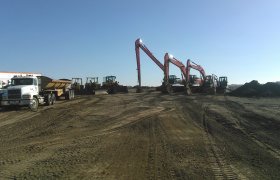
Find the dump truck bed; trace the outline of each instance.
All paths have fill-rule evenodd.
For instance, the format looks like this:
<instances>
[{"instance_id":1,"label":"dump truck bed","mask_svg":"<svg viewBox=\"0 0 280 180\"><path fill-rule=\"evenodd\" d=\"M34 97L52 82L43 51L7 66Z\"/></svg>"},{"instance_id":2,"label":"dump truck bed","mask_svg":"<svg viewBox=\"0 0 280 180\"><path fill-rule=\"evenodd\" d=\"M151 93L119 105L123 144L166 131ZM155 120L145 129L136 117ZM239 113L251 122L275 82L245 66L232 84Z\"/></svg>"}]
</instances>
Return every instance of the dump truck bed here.
<instances>
[{"instance_id":1,"label":"dump truck bed","mask_svg":"<svg viewBox=\"0 0 280 180\"><path fill-rule=\"evenodd\" d=\"M55 80L45 76L38 76L39 82L39 84L42 90L48 90L61 89L65 89L70 88L71 84L71 80L63 79L59 80Z\"/></svg>"},{"instance_id":2,"label":"dump truck bed","mask_svg":"<svg viewBox=\"0 0 280 180\"><path fill-rule=\"evenodd\" d=\"M38 76L39 82L40 91L49 92L47 91L51 92L55 91L57 96L60 96L64 94L66 90L66 89L70 89L71 85L71 80L63 79L59 80L55 80L45 76Z\"/></svg>"}]
</instances>

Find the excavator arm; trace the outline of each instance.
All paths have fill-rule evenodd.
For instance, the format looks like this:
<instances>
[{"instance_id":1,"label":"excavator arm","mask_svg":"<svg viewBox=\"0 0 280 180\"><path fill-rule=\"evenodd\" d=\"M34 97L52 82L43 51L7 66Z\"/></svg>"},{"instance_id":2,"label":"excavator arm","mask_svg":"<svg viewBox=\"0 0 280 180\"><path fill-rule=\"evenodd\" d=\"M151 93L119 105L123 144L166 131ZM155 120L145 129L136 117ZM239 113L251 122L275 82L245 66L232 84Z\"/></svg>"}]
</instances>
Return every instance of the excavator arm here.
<instances>
[{"instance_id":1,"label":"excavator arm","mask_svg":"<svg viewBox=\"0 0 280 180\"><path fill-rule=\"evenodd\" d=\"M206 74L203 68L199 65L195 63L189 59L187 61L186 76L186 80L188 84L190 80L190 70L191 68L196 70L199 71L203 78L203 80L204 82L206 78Z\"/></svg>"},{"instance_id":2,"label":"excavator arm","mask_svg":"<svg viewBox=\"0 0 280 180\"><path fill-rule=\"evenodd\" d=\"M173 55L166 53L164 57L164 65L165 69L164 74L165 75L164 82L166 90L168 91L172 88L170 88L169 79L169 63L171 63L178 67L181 71L183 82L185 92L189 95L191 94L191 91L189 87L188 83L186 83L187 77L187 70L185 66L182 62L177 59L173 57Z\"/></svg>"},{"instance_id":3,"label":"excavator arm","mask_svg":"<svg viewBox=\"0 0 280 180\"><path fill-rule=\"evenodd\" d=\"M173 57L173 55L166 53L164 57L164 66L165 70L164 71L165 78L164 79L165 83L166 83L170 82L168 81L169 75L169 63L171 63L178 67L181 71L181 75L182 74L184 79L186 79L187 76L186 72L186 68L184 64L180 61Z\"/></svg>"},{"instance_id":4,"label":"excavator arm","mask_svg":"<svg viewBox=\"0 0 280 180\"><path fill-rule=\"evenodd\" d=\"M152 53L144 44L140 38L135 41L135 45L136 59L137 63L138 79L139 86L138 89L140 93L141 87L141 72L140 55L140 49L141 49L156 63L163 72L164 72L164 66Z\"/></svg>"}]
</instances>

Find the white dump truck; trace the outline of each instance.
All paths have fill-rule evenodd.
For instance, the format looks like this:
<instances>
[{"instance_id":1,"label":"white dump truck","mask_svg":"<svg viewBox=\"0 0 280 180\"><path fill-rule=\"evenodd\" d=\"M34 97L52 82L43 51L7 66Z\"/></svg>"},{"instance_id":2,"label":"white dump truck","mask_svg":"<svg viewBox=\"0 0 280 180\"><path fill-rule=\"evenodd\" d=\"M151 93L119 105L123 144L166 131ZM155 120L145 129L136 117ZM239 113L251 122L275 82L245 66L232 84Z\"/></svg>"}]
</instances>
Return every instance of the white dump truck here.
<instances>
[{"instance_id":1,"label":"white dump truck","mask_svg":"<svg viewBox=\"0 0 280 180\"><path fill-rule=\"evenodd\" d=\"M71 80L64 79L62 80L54 80L48 77L44 76L35 76L29 75L27 76L14 76L11 80L11 84L7 87L6 92L2 94L1 103L1 107L14 106L27 106L33 111L37 111L39 103L40 104L50 105L54 104L57 98L64 97L68 100L74 98L74 90L71 89Z\"/></svg>"}]
</instances>

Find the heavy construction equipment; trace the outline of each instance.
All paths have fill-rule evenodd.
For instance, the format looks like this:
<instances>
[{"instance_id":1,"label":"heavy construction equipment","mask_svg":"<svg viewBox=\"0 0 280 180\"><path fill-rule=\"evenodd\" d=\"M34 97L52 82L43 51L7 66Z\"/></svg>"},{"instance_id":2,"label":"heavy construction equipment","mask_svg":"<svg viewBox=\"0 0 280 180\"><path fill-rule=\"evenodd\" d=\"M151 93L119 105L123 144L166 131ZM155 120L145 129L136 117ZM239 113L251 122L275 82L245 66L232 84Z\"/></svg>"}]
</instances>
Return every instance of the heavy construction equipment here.
<instances>
[{"instance_id":1,"label":"heavy construction equipment","mask_svg":"<svg viewBox=\"0 0 280 180\"><path fill-rule=\"evenodd\" d=\"M182 80L175 75L169 75L168 83L171 84L175 84L182 83Z\"/></svg>"},{"instance_id":2,"label":"heavy construction equipment","mask_svg":"<svg viewBox=\"0 0 280 180\"><path fill-rule=\"evenodd\" d=\"M138 83L137 91L135 92L140 92L142 91L141 86L141 73L140 54L140 49L142 49L156 64L159 68L163 71L164 77L162 85L158 88L156 88L164 93L169 93L172 89L171 88L176 86L176 89L175 91L179 89L182 88L178 84L180 78L178 78L174 75L169 75L169 74L166 76L165 67L153 54L147 47L140 38L135 41L135 48L137 65L138 77ZM169 73L169 71L167 72Z\"/></svg>"},{"instance_id":3,"label":"heavy construction equipment","mask_svg":"<svg viewBox=\"0 0 280 180\"><path fill-rule=\"evenodd\" d=\"M16 76L11 79L11 85L7 87L6 93L2 94L1 106L27 106L33 111L37 111L39 104L43 104L50 105L54 104L57 98L64 97L66 99L70 99L74 98L74 90L71 89L71 80L54 80L48 77L44 76L35 76L29 75L31 76Z\"/></svg>"},{"instance_id":4,"label":"heavy construction equipment","mask_svg":"<svg viewBox=\"0 0 280 180\"><path fill-rule=\"evenodd\" d=\"M156 63L160 69L164 72L164 66L152 53L145 45L140 38L135 41L135 45L136 59L137 63L138 79L138 84L139 82L137 89L136 93L137 92L141 92L142 91L141 84L141 72L140 55L140 49L141 49Z\"/></svg>"},{"instance_id":5,"label":"heavy construction equipment","mask_svg":"<svg viewBox=\"0 0 280 180\"><path fill-rule=\"evenodd\" d=\"M127 86L120 85L119 82L116 81L116 76L107 76L103 78L103 81L101 89L102 89L106 90L108 94L114 94L119 92L128 93L128 89Z\"/></svg>"},{"instance_id":6,"label":"heavy construction equipment","mask_svg":"<svg viewBox=\"0 0 280 180\"><path fill-rule=\"evenodd\" d=\"M197 82L199 82L199 86L202 86L204 82L204 81L206 78L206 74L203 68L199 65L189 59L187 61L186 73L187 75L187 82L190 86L194 86ZM195 76L190 75L190 70L193 69L194 69L200 72L201 78L194 78Z\"/></svg>"},{"instance_id":7,"label":"heavy construction equipment","mask_svg":"<svg viewBox=\"0 0 280 180\"><path fill-rule=\"evenodd\" d=\"M186 81L187 77L186 67L185 66L182 62L175 58L174 57L174 56L168 53L166 53L164 57L164 73L165 77L164 80L164 84L166 89L169 93L172 91L183 91L185 90L187 94L190 94L190 90ZM178 67L180 69L182 76L182 81L180 82L181 86L177 84L176 85L172 85L170 82L170 79L169 79L171 75L169 75L169 63L171 63Z\"/></svg>"},{"instance_id":8,"label":"heavy construction equipment","mask_svg":"<svg viewBox=\"0 0 280 180\"><path fill-rule=\"evenodd\" d=\"M228 80L226 76L221 76L220 78L219 76L217 88L217 93L221 93L222 94L226 93L228 82Z\"/></svg>"},{"instance_id":9,"label":"heavy construction equipment","mask_svg":"<svg viewBox=\"0 0 280 180\"><path fill-rule=\"evenodd\" d=\"M178 67L181 71L182 76L181 87L177 88L178 89L184 89L188 95L192 93L193 92L197 92L216 93L216 89L219 83L216 82L215 76L211 75L207 76L203 68L189 59L188 58L186 66L180 61L175 58L171 55L167 53L165 54L164 59L164 65L160 62L144 44L141 39L137 39L135 42L135 48L137 65L138 77L138 85L136 93L137 92L141 92L141 76L140 53L140 49L142 49L158 66L163 72L164 73L164 77L161 89L162 92L170 92L174 89L172 85L172 79L175 77L169 75L169 63L171 63ZM200 72L201 77L199 79L196 75L191 75L190 72L191 69L194 69ZM170 80L171 77L171 82Z\"/></svg>"},{"instance_id":10,"label":"heavy construction equipment","mask_svg":"<svg viewBox=\"0 0 280 180\"><path fill-rule=\"evenodd\" d=\"M212 93L216 93L217 81L214 80L216 76L212 75L207 76L203 68L199 65L188 59L187 62L187 66L185 67L183 63L175 58L171 55L167 53L165 55L165 61L164 65L165 69L165 76L168 91L169 89L170 91L170 86L167 82L168 82L169 68L169 63L171 63L178 67L181 71L181 73L183 77L183 82L182 80L185 90L186 94L189 95L192 93L201 92ZM201 76L199 79L196 75L191 75L190 72L191 69L194 69L200 72Z\"/></svg>"},{"instance_id":11,"label":"heavy construction equipment","mask_svg":"<svg viewBox=\"0 0 280 180\"><path fill-rule=\"evenodd\" d=\"M95 90L97 90L101 88L101 86L98 82L98 77L86 77L85 89L85 93L88 94L95 94Z\"/></svg>"},{"instance_id":12,"label":"heavy construction equipment","mask_svg":"<svg viewBox=\"0 0 280 180\"><path fill-rule=\"evenodd\" d=\"M206 75L206 74L203 68L189 59L187 61L186 73L187 71L187 82L190 88L192 93L200 92L205 93L215 94L216 92L217 83L215 83L215 76L213 75ZM199 78L190 75L190 70L193 69L194 69L200 72L201 77Z\"/></svg>"},{"instance_id":13,"label":"heavy construction equipment","mask_svg":"<svg viewBox=\"0 0 280 180\"><path fill-rule=\"evenodd\" d=\"M84 93L84 87L82 82L82 78L80 78L74 77L76 78L72 78L72 82L71 87L75 92L75 94L79 94L80 95Z\"/></svg>"},{"instance_id":14,"label":"heavy construction equipment","mask_svg":"<svg viewBox=\"0 0 280 180\"><path fill-rule=\"evenodd\" d=\"M216 75L212 74L213 75L207 75L204 81L202 86L201 87L200 91L203 93L214 94L216 94L216 90L218 82L218 79Z\"/></svg>"}]
</instances>

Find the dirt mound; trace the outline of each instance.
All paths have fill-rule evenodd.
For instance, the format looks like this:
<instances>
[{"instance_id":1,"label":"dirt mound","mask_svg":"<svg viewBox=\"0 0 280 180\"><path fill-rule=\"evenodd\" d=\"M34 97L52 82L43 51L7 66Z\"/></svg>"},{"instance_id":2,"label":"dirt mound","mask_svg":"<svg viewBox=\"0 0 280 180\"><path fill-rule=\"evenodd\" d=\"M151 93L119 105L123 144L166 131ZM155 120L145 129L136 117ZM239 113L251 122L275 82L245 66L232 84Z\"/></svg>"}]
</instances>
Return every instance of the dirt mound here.
<instances>
[{"instance_id":1,"label":"dirt mound","mask_svg":"<svg viewBox=\"0 0 280 180\"><path fill-rule=\"evenodd\" d=\"M280 85L276 83L270 82L267 83L262 85L258 81L254 80L252 82L246 83L242 86L238 88L230 93L228 94L230 95L244 97L273 97L280 96Z\"/></svg>"}]
</instances>

